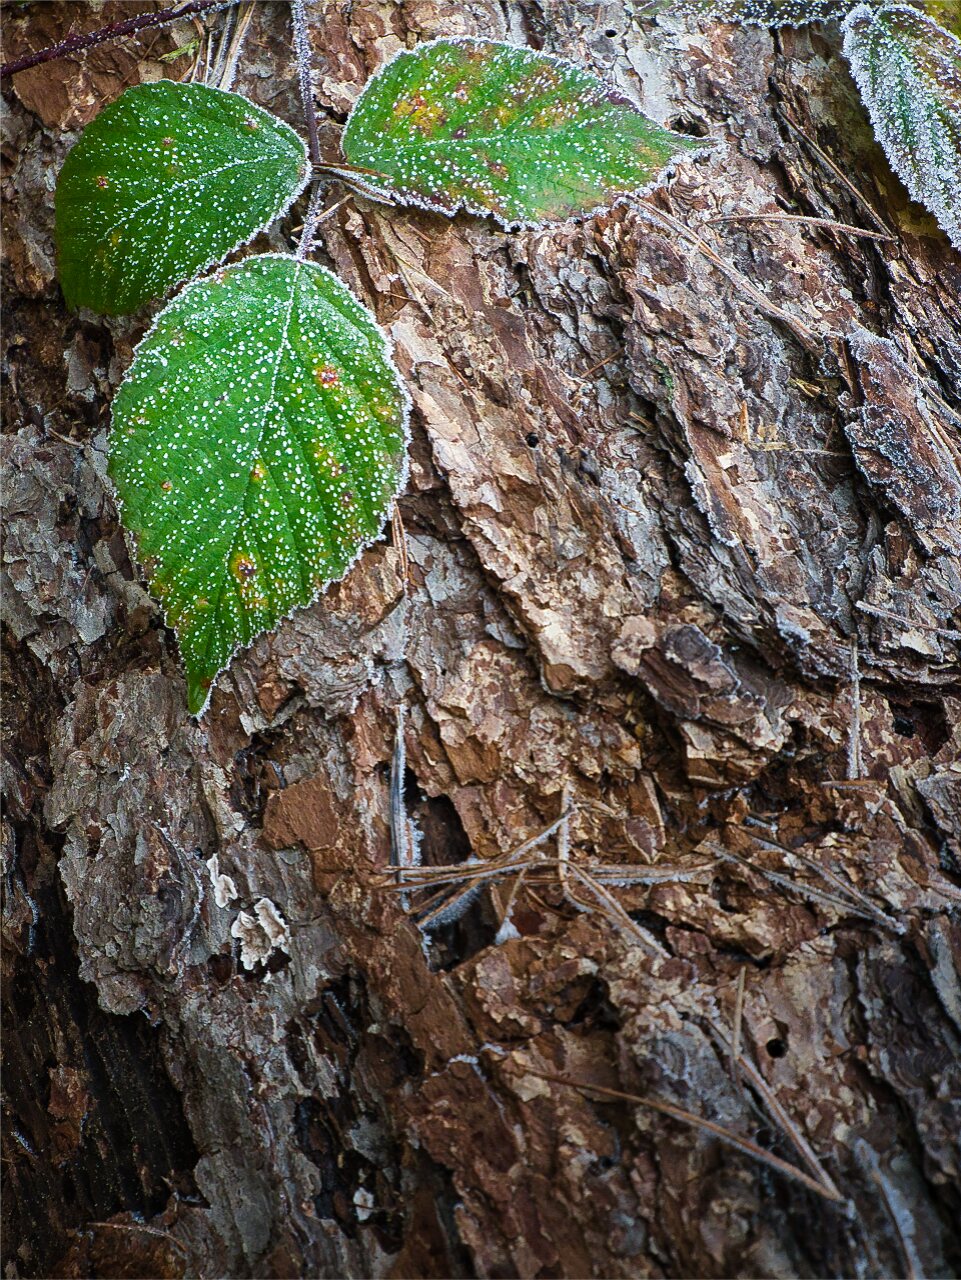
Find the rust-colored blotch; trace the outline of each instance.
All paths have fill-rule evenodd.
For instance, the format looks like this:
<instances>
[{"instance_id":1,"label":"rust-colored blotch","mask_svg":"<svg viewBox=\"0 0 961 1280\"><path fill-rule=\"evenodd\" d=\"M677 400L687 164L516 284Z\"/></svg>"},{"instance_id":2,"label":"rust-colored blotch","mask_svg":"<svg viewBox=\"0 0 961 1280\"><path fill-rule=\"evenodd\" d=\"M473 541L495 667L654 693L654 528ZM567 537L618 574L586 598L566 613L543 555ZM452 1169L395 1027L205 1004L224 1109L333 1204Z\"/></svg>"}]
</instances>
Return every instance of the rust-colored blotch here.
<instances>
[{"instance_id":1,"label":"rust-colored blotch","mask_svg":"<svg viewBox=\"0 0 961 1280\"><path fill-rule=\"evenodd\" d=\"M340 377L338 369L328 364L314 368L314 376L315 380L320 387L330 388L338 385L340 381Z\"/></svg>"},{"instance_id":2,"label":"rust-colored blotch","mask_svg":"<svg viewBox=\"0 0 961 1280\"><path fill-rule=\"evenodd\" d=\"M237 553L230 561L230 571L237 579L243 581L251 579L257 573L257 567L253 560L249 557L241 553Z\"/></svg>"}]
</instances>

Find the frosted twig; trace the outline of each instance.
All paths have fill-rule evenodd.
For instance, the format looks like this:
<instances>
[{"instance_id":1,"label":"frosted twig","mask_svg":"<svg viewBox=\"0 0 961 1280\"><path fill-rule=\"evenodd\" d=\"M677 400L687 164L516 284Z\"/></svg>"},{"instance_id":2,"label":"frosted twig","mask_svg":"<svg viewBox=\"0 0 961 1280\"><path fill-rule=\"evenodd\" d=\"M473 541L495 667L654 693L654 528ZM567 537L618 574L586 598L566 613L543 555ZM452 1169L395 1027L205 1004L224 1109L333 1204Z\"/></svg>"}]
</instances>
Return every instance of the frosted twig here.
<instances>
[{"instance_id":1,"label":"frosted twig","mask_svg":"<svg viewBox=\"0 0 961 1280\"><path fill-rule=\"evenodd\" d=\"M847 768L848 780L860 779L863 775L863 766L861 744L861 703L859 658L857 636L851 640L850 662L851 670L851 723L849 733Z\"/></svg>"},{"instance_id":2,"label":"frosted twig","mask_svg":"<svg viewBox=\"0 0 961 1280\"><path fill-rule=\"evenodd\" d=\"M181 0L167 9L141 14L131 18L118 21L89 33L75 33L57 44L31 54L27 54L0 66L0 79L37 65L73 54L111 40L135 34L144 29L167 24L200 13L208 13L231 7L239 0Z\"/></svg>"},{"instance_id":3,"label":"frosted twig","mask_svg":"<svg viewBox=\"0 0 961 1280\"><path fill-rule=\"evenodd\" d=\"M791 849L772 840L752 835L750 840L759 846L778 852L784 856L796 858L806 867L871 914L878 922L900 934L905 931L902 925L879 908L854 886L842 880L829 869L797 850Z\"/></svg>"},{"instance_id":4,"label":"frosted twig","mask_svg":"<svg viewBox=\"0 0 961 1280\"><path fill-rule=\"evenodd\" d=\"M777 109L778 113L785 122L810 148L815 155L832 173L876 225L883 230L889 230L864 196L839 167L801 127L782 103Z\"/></svg>"},{"instance_id":5,"label":"frosted twig","mask_svg":"<svg viewBox=\"0 0 961 1280\"><path fill-rule=\"evenodd\" d=\"M311 77L312 52L304 0L291 0L291 12L293 28L293 45L297 63L299 83L308 135L308 144L309 154L312 165L318 165L321 161L317 119Z\"/></svg>"},{"instance_id":6,"label":"frosted twig","mask_svg":"<svg viewBox=\"0 0 961 1280\"><path fill-rule=\"evenodd\" d=\"M669 959L669 953L648 931L634 921L612 895L587 872L576 863L570 863L570 871L595 897L603 908L601 914L630 935L647 950L662 959ZM567 895L574 903L579 902L582 907L587 906L582 899L578 899L568 885Z\"/></svg>"},{"instance_id":7,"label":"frosted twig","mask_svg":"<svg viewBox=\"0 0 961 1280\"><path fill-rule=\"evenodd\" d=\"M321 205L325 195L323 187L317 182L312 190L306 216L296 254L297 261L305 260L313 248L316 229L319 223L321 214Z\"/></svg>"},{"instance_id":8,"label":"frosted twig","mask_svg":"<svg viewBox=\"0 0 961 1280\"><path fill-rule=\"evenodd\" d=\"M875 918L874 912L868 912L854 904L850 899L846 899L797 881L755 863L712 842L706 842L706 846L721 859L744 867L755 872L780 887L811 899L819 903L831 906L837 910L869 919Z\"/></svg>"}]
</instances>

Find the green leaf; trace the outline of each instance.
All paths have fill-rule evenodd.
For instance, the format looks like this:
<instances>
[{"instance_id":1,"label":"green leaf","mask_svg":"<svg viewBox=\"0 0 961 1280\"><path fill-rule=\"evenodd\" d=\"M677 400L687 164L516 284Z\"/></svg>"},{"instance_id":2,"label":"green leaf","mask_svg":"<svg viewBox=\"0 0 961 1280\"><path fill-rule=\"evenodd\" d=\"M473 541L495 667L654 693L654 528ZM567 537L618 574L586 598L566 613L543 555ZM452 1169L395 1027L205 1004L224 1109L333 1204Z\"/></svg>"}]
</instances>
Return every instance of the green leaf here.
<instances>
[{"instance_id":1,"label":"green leaf","mask_svg":"<svg viewBox=\"0 0 961 1280\"><path fill-rule=\"evenodd\" d=\"M162 294L171 286L209 267L254 236L292 203L310 176L304 143L288 125L240 96L201 85L162 81L128 89L93 120L67 157L59 177L56 194L56 236L60 282L68 305L85 305L105 314L123 314Z\"/></svg>"},{"instance_id":2,"label":"green leaf","mask_svg":"<svg viewBox=\"0 0 961 1280\"><path fill-rule=\"evenodd\" d=\"M876 135L894 169L914 199L929 208L954 245L961 250L961 41L919 10L902 4L889 4L877 11L860 4L844 22L844 50L869 112Z\"/></svg>"},{"instance_id":3,"label":"green leaf","mask_svg":"<svg viewBox=\"0 0 961 1280\"><path fill-rule=\"evenodd\" d=\"M431 41L396 56L367 83L351 114L341 142L349 164L362 168L376 195L451 215L461 208L476 214L492 213L502 224L528 226L590 212L620 196L643 189L678 154L704 149L704 142L664 130L590 73L570 63L522 47L476 39L459 38Z\"/></svg>"},{"instance_id":4,"label":"green leaf","mask_svg":"<svg viewBox=\"0 0 961 1280\"><path fill-rule=\"evenodd\" d=\"M167 623L175 628L187 673L189 710L197 715L206 704L211 683L235 653L343 575L364 548L380 534L386 514L405 479L408 399L390 358L388 341L366 308L328 270L282 255L255 256L186 287L160 314L139 348L114 403L109 465L126 527L133 533L154 594L163 602Z\"/></svg>"}]
</instances>

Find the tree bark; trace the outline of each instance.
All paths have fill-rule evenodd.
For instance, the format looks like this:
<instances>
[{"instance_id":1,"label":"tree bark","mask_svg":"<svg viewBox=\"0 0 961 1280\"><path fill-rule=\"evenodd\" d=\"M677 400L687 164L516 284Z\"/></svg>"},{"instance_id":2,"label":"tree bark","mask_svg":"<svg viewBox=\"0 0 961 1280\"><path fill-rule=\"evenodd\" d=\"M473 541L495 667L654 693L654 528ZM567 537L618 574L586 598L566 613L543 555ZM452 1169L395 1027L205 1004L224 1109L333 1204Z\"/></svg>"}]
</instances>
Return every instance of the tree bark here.
<instances>
[{"instance_id":1,"label":"tree bark","mask_svg":"<svg viewBox=\"0 0 961 1280\"><path fill-rule=\"evenodd\" d=\"M888 169L842 61L835 27L770 31L636 18L631 4L407 1L311 6L324 157L365 79L398 48L458 32L520 41L593 66L660 121L719 142L709 156L684 162L657 193L578 222L510 235L486 221L347 202L325 224L319 253L388 327L414 402L412 474L394 534L368 551L347 581L236 659L199 723L188 717L176 646L133 569L104 476L109 402L147 322L68 313L54 281L53 182L78 129L129 82L182 73L189 60L157 61L197 34L189 22L22 72L5 90L6 888L4 968L7 1276L909 1276L959 1274L959 988L961 521L961 263ZM497 859L552 826L522 884L508 875L422 931L413 916L425 898L385 883L392 852L418 840L425 865ZM302 129L286 4L258 4L235 88ZM6 58L130 13L113 5L31 5L6 17ZM755 1143L815 1180L818 1190L684 1120L598 1089L669 1103ZM253 248L290 246L304 204ZM630 864L602 894L591 888L605 864ZM862 227L882 240L793 219L802 216Z\"/></svg>"}]
</instances>

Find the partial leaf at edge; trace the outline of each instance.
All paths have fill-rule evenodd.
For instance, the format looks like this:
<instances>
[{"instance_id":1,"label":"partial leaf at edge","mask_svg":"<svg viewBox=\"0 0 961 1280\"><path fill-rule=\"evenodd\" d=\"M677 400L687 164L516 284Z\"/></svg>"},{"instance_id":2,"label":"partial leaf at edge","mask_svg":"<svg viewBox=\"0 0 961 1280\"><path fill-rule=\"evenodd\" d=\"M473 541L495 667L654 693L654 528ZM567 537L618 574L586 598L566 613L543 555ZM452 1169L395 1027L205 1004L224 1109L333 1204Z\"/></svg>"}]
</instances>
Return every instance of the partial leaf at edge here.
<instances>
[{"instance_id":1,"label":"partial leaf at edge","mask_svg":"<svg viewBox=\"0 0 961 1280\"><path fill-rule=\"evenodd\" d=\"M888 4L877 11L860 4L844 22L844 50L874 126L875 134L911 196L930 210L957 249L961 249L961 41L918 10L903 4Z\"/></svg>"},{"instance_id":2,"label":"partial leaf at edge","mask_svg":"<svg viewBox=\"0 0 961 1280\"><path fill-rule=\"evenodd\" d=\"M161 81L129 88L92 121L68 155L59 176L56 194L56 235L59 277L67 303L109 314L124 314L163 294L171 286L220 261L266 226L290 205L310 176L304 143L287 124L238 95L202 85Z\"/></svg>"},{"instance_id":3,"label":"partial leaf at edge","mask_svg":"<svg viewBox=\"0 0 961 1280\"><path fill-rule=\"evenodd\" d=\"M649 185L677 155L706 148L706 142L663 129L589 72L568 62L519 46L478 39L459 38L430 41L398 54L367 83L351 114L342 138L343 153L351 165L363 168L369 185L398 200L450 215L461 208L480 215L491 213L505 225L527 226L588 213Z\"/></svg>"},{"instance_id":4,"label":"partial leaf at edge","mask_svg":"<svg viewBox=\"0 0 961 1280\"><path fill-rule=\"evenodd\" d=\"M386 514L406 475L407 395L391 362L387 340L365 307L328 270L278 254L250 258L187 287L160 313L140 347L114 402L109 464L126 527L135 535L139 555L177 636L187 673L189 711L200 714L212 682L236 652L343 575L364 548L380 534Z\"/></svg>"},{"instance_id":5,"label":"partial leaf at edge","mask_svg":"<svg viewBox=\"0 0 961 1280\"><path fill-rule=\"evenodd\" d=\"M811 23L842 19L858 0L658 0L656 11L688 16L712 18L720 21L768 27L801 26Z\"/></svg>"}]
</instances>

